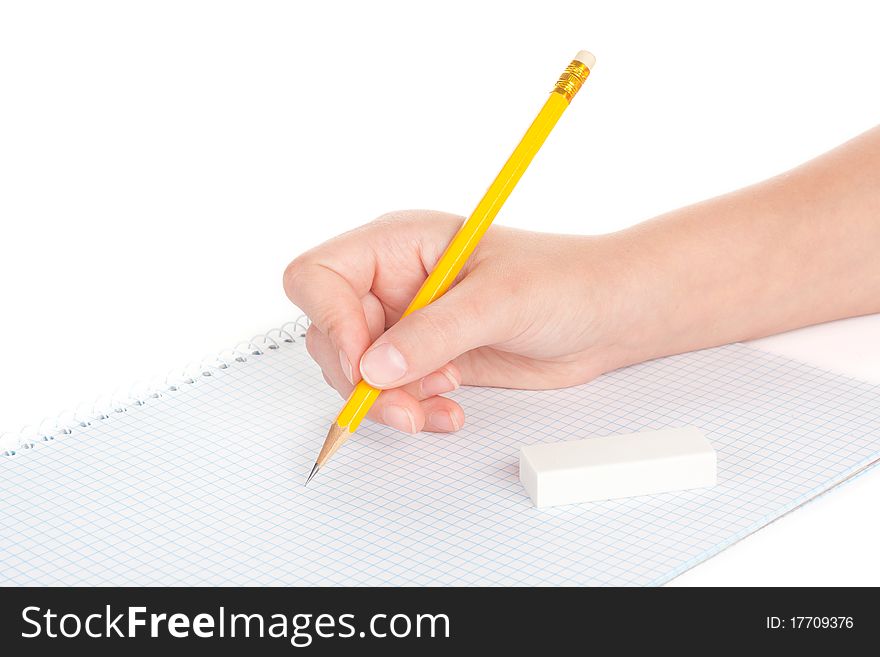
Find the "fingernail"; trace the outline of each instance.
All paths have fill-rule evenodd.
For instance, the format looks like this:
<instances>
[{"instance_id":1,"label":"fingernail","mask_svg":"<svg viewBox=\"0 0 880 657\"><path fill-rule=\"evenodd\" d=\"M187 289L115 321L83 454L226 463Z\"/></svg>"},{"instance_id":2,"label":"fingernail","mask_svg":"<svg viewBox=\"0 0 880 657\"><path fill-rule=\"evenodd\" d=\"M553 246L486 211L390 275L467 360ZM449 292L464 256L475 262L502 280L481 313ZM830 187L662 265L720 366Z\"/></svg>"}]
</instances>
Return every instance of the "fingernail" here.
<instances>
[{"instance_id":1,"label":"fingernail","mask_svg":"<svg viewBox=\"0 0 880 657\"><path fill-rule=\"evenodd\" d=\"M361 374L372 386L387 386L402 378L406 374L407 364L402 354L391 343L385 343L368 351L361 360L360 366Z\"/></svg>"},{"instance_id":2,"label":"fingernail","mask_svg":"<svg viewBox=\"0 0 880 657\"><path fill-rule=\"evenodd\" d=\"M446 370L442 370L430 374L423 378L420 383L420 392L423 397L429 397L450 392L458 388L458 382Z\"/></svg>"},{"instance_id":3,"label":"fingernail","mask_svg":"<svg viewBox=\"0 0 880 657\"><path fill-rule=\"evenodd\" d=\"M427 421L431 428L443 431L457 431L460 427L453 413L446 411L435 411L428 416Z\"/></svg>"},{"instance_id":4,"label":"fingernail","mask_svg":"<svg viewBox=\"0 0 880 657\"><path fill-rule=\"evenodd\" d=\"M347 357L343 351L340 351L339 354L340 362L343 373L349 382L353 384L354 383L353 378L352 367Z\"/></svg>"},{"instance_id":5,"label":"fingernail","mask_svg":"<svg viewBox=\"0 0 880 657\"><path fill-rule=\"evenodd\" d=\"M390 405L385 408L382 414L383 422L396 429L409 433L415 433L415 422L412 413L407 409L403 407L394 405Z\"/></svg>"}]
</instances>

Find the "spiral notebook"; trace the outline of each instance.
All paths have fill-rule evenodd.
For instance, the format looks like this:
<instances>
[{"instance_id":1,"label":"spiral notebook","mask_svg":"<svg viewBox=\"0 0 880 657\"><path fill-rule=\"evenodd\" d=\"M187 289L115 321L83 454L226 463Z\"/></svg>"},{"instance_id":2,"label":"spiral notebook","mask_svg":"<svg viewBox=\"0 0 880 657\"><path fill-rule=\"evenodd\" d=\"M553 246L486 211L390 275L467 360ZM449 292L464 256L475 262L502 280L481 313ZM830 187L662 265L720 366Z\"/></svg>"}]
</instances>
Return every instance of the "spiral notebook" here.
<instances>
[{"instance_id":1,"label":"spiral notebook","mask_svg":"<svg viewBox=\"0 0 880 657\"><path fill-rule=\"evenodd\" d=\"M468 412L467 428L456 434L407 436L367 422L307 489L302 485L341 400L328 388L302 346L303 324L275 331L177 381L42 432L9 440L0 461L3 503L0 513L0 584L45 585L647 585L664 583L784 514L874 465L880 455L880 388L739 344L656 360L607 374L586 385L549 392L467 388L454 394ZM714 488L544 509L533 508L517 477L518 447L531 442L614 434L686 425L702 427L719 455L719 484Z\"/></svg>"}]
</instances>

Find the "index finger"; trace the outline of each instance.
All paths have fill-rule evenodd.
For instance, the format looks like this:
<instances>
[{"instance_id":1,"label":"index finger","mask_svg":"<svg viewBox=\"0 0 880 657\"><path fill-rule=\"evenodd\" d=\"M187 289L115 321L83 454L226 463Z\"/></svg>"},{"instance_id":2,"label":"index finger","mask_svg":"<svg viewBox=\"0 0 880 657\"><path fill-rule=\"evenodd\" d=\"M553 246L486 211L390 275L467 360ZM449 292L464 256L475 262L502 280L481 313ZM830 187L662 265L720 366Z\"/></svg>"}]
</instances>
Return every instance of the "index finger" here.
<instances>
[{"instance_id":1,"label":"index finger","mask_svg":"<svg viewBox=\"0 0 880 657\"><path fill-rule=\"evenodd\" d=\"M362 262L372 258L370 250L361 250L356 253L349 253L350 249L344 244L330 242L300 256L290 263L284 272L284 287L288 298L306 314L317 328L326 335L348 364L349 372L356 366L361 356L371 342L367 321L361 299L370 289L372 274L363 275L372 268L371 262ZM346 262L345 270L338 266L337 262Z\"/></svg>"}]
</instances>

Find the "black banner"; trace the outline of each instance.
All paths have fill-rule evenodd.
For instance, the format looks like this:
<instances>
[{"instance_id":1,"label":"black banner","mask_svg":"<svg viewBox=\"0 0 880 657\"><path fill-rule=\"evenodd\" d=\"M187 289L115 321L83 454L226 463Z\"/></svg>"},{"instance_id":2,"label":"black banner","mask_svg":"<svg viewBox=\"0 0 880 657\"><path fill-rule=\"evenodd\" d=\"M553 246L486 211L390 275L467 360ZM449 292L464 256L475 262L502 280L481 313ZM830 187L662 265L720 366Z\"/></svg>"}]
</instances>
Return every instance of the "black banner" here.
<instances>
[{"instance_id":1,"label":"black banner","mask_svg":"<svg viewBox=\"0 0 880 657\"><path fill-rule=\"evenodd\" d=\"M540 651L572 645L583 653L604 647L627 652L637 649L654 649L677 654L714 652L718 649L793 648L845 649L862 645L874 635L879 612L873 589L501 589L337 589L117 588L95 589L8 589L3 590L0 606L0 644L9 655L82 650L94 655L123 653L128 647L161 649L163 655L190 654L195 650L257 651L253 654L336 654L366 650L386 654L448 654L453 650L491 646L496 651Z\"/></svg>"}]
</instances>

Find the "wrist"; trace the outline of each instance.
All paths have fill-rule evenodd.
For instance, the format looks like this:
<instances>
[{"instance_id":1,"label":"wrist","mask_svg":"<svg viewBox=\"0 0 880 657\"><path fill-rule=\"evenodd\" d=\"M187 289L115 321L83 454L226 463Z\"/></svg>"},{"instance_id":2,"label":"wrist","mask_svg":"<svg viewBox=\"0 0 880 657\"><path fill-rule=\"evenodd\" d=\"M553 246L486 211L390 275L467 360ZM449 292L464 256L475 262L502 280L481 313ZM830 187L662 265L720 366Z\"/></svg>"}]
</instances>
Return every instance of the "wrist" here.
<instances>
[{"instance_id":1,"label":"wrist","mask_svg":"<svg viewBox=\"0 0 880 657\"><path fill-rule=\"evenodd\" d=\"M680 265L685 257L670 259L664 251L662 237L637 227L617 233L588 238L583 247L587 269L583 277L587 288L586 297L596 313L595 352L605 371L694 348L697 341L692 329L699 322L693 315L694 307L700 305L696 289L691 286L692 276Z\"/></svg>"},{"instance_id":2,"label":"wrist","mask_svg":"<svg viewBox=\"0 0 880 657\"><path fill-rule=\"evenodd\" d=\"M610 371L646 359L640 355L644 353L649 335L649 328L644 320L648 304L644 276L640 273L642 269L632 251L635 246L623 232L605 235L579 237L577 264L575 275L578 282L577 292L581 311L575 330L582 331L581 348L584 356L597 373Z\"/></svg>"}]
</instances>

